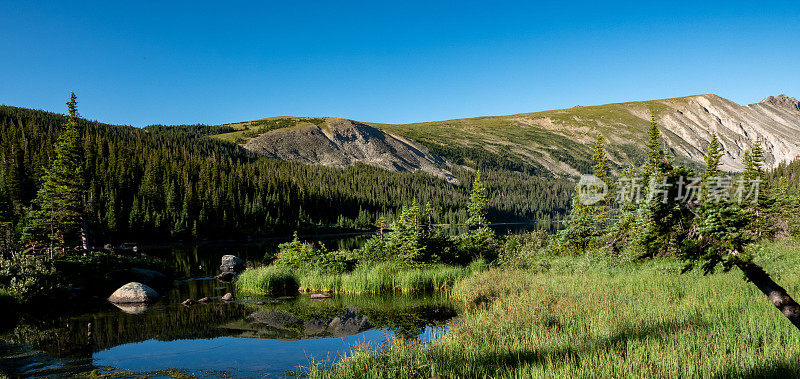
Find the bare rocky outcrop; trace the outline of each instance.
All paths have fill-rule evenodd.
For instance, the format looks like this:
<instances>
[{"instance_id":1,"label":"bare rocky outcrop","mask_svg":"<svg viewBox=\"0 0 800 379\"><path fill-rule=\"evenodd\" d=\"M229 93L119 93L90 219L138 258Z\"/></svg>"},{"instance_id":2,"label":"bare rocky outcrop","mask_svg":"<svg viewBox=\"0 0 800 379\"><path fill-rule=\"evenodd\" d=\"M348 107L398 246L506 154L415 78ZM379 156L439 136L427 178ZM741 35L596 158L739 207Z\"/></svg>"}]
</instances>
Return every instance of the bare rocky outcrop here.
<instances>
[{"instance_id":1,"label":"bare rocky outcrop","mask_svg":"<svg viewBox=\"0 0 800 379\"><path fill-rule=\"evenodd\" d=\"M413 141L386 132L371 126L351 120L326 117L324 125L306 124L296 127L271 131L250 140L244 145L246 149L279 159L296 161L333 167L346 167L359 162L397 172L408 172L421 171L455 183L455 177L445 168L449 163L430 153L427 148Z\"/></svg>"},{"instance_id":2,"label":"bare rocky outcrop","mask_svg":"<svg viewBox=\"0 0 800 379\"><path fill-rule=\"evenodd\" d=\"M800 156L800 106L796 100L785 95L767 98L758 103L742 106L716 95L700 95L684 98L686 101L663 101L669 108L661 114L659 124L672 134L667 137L667 142L671 148L697 162L702 161L712 132L717 133L726 154L722 158L722 170L737 172L743 170L743 156L745 151L751 149L757 137L761 137L765 155L765 163L771 167L781 162L790 161Z\"/></svg>"},{"instance_id":3,"label":"bare rocky outcrop","mask_svg":"<svg viewBox=\"0 0 800 379\"><path fill-rule=\"evenodd\" d=\"M761 101L759 104L763 104L768 105L779 107L783 107L787 108L791 110L796 110L800 111L800 102L796 98L790 97L784 94L776 96L770 96Z\"/></svg>"}]
</instances>

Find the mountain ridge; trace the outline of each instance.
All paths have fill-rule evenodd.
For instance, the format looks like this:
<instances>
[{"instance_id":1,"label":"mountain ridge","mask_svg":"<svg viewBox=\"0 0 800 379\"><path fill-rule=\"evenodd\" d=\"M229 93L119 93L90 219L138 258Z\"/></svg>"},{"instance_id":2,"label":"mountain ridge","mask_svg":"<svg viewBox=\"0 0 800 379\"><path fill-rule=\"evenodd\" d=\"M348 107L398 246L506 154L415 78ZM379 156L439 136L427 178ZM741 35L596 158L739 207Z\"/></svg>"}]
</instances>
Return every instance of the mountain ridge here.
<instances>
[{"instance_id":1,"label":"mountain ridge","mask_svg":"<svg viewBox=\"0 0 800 379\"><path fill-rule=\"evenodd\" d=\"M721 169L734 172L741 171L744 151L752 149L756 136L760 136L765 153L765 163L768 168L800 157L800 102L784 94L768 97L757 103L741 105L712 93L673 98L605 104L499 116L487 116L405 124L384 124L329 118L324 120L338 120L368 127L373 137L378 137L376 130L384 133L383 139L404 140L405 145L427 148L423 154L411 154L426 165L403 164L393 168L393 164L407 159L399 156L350 155L348 160L333 164L313 158L319 145L299 137L293 146L290 139L281 141L281 150L291 150L292 154L271 154L276 158L331 165L350 164L361 162L396 171L421 171L442 177L453 164L477 168L491 159L505 160L507 166L555 176L575 176L591 169L591 146L598 132L608 139L608 154L615 168L639 165L643 158L642 153L651 112L655 112L666 146L679 162L698 165L702 163L712 132L716 132L725 151ZM271 135L278 130L269 130L257 136L262 139L261 150L269 152ZM338 144L342 151L353 150L344 140ZM246 141L240 145L252 150Z\"/></svg>"}]
</instances>

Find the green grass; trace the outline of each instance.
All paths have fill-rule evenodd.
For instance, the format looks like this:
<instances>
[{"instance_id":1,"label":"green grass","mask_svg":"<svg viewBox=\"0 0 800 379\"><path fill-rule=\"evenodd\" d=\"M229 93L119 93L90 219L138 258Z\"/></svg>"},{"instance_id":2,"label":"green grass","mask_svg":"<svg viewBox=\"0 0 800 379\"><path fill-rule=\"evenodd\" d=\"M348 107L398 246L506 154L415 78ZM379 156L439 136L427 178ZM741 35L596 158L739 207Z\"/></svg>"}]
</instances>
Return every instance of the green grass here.
<instances>
[{"instance_id":1,"label":"green grass","mask_svg":"<svg viewBox=\"0 0 800 379\"><path fill-rule=\"evenodd\" d=\"M251 139L265 133L276 130L314 125L325 128L327 124L324 118L288 117L274 117L269 118L230 124L225 124L221 126L228 126L236 130L232 132L224 133L211 136L213 138L236 143L245 143Z\"/></svg>"},{"instance_id":2,"label":"green grass","mask_svg":"<svg viewBox=\"0 0 800 379\"><path fill-rule=\"evenodd\" d=\"M800 334L753 285L742 280L742 274L735 271L704 276L696 272L680 274L681 262L657 260L640 263L623 263L583 257L554 259L549 271L540 273L495 269L474 274L457 284L451 293L468 308L442 338L427 344L396 343L377 351L357 349L331 369L313 367L309 376L372 377L570 377L784 377L800 375ZM800 250L788 243L762 244L758 259L791 294L800 297Z\"/></svg>"},{"instance_id":3,"label":"green grass","mask_svg":"<svg viewBox=\"0 0 800 379\"><path fill-rule=\"evenodd\" d=\"M381 263L379 264L361 265L351 272L341 273L326 273L318 271L302 271L296 273L287 268L273 265L245 271L237 281L237 288L247 292L259 294L271 294L272 289L291 278L310 291L355 294L407 293L420 292L430 292L450 289L456 282L471 273L471 268L441 265L433 265L422 267L405 267L392 263Z\"/></svg>"},{"instance_id":4,"label":"green grass","mask_svg":"<svg viewBox=\"0 0 800 379\"><path fill-rule=\"evenodd\" d=\"M237 289L246 293L257 294L271 295L275 296L279 295L297 293L298 286L298 277L290 268L272 265L244 271L236 280Z\"/></svg>"}]
</instances>

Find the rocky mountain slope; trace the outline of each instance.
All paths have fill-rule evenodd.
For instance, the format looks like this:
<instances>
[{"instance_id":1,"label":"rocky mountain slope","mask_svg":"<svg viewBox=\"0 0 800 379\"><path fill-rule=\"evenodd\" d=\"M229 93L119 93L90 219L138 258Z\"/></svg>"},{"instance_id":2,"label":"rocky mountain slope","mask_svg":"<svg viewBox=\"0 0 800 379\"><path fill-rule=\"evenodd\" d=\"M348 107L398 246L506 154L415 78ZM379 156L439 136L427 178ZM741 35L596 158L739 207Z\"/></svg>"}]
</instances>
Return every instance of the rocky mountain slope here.
<instances>
[{"instance_id":1,"label":"rocky mountain slope","mask_svg":"<svg viewBox=\"0 0 800 379\"><path fill-rule=\"evenodd\" d=\"M758 103L743 106L713 94L706 94L679 98L589 106L505 116L483 117L398 125L365 123L333 118L317 119L325 122L296 122L292 127L272 129L248 141L240 141L246 148L275 158L341 167L360 162L395 171L421 171L452 180L448 168L455 164L473 167L501 162L504 167L540 173L571 176L588 171L591 166L591 145L597 133L603 134L609 142L607 150L617 167L641 164L650 114L654 112L663 132L665 144L681 163L701 163L712 132L716 132L725 151L722 161L723 170L741 171L744 151L751 149L757 136L761 137L768 167L800 157L800 102L785 95L771 96Z\"/></svg>"},{"instance_id":2,"label":"rocky mountain slope","mask_svg":"<svg viewBox=\"0 0 800 379\"><path fill-rule=\"evenodd\" d=\"M453 182L455 178L447 169L449 162L431 154L428 149L412 141L355 121L335 118L325 118L324 122L310 123L301 123L293 127L280 129L259 135L244 144L246 149L283 160L292 160L334 167L344 167L360 162L393 171L421 171Z\"/></svg>"}]
</instances>

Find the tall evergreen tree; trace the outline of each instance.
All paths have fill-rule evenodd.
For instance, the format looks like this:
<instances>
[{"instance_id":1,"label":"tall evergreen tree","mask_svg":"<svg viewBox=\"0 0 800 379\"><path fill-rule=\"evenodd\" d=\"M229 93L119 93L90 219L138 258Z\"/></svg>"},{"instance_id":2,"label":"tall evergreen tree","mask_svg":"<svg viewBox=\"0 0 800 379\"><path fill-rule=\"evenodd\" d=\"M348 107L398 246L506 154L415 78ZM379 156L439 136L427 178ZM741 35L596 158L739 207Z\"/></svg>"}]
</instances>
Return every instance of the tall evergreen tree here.
<instances>
[{"instance_id":1,"label":"tall evergreen tree","mask_svg":"<svg viewBox=\"0 0 800 379\"><path fill-rule=\"evenodd\" d=\"M469 218L467 220L467 225L471 227L484 227L488 225L488 221L486 217L487 192L481 181L480 171L478 171L472 185L472 190L468 207Z\"/></svg>"},{"instance_id":2,"label":"tall evergreen tree","mask_svg":"<svg viewBox=\"0 0 800 379\"><path fill-rule=\"evenodd\" d=\"M564 229L559 231L552 245L553 252L560 254L575 254L598 248L603 245L603 237L607 229L612 223L613 184L609 173L608 160L605 149L605 138L598 133L594 147L593 162L593 175L606 185L607 191L604 198L592 204L585 204L578 191L584 189L576 188L572 200L572 208L564 223Z\"/></svg>"},{"instance_id":3,"label":"tall evergreen tree","mask_svg":"<svg viewBox=\"0 0 800 379\"><path fill-rule=\"evenodd\" d=\"M79 241L83 227L85 184L83 166L82 143L77 121L78 117L76 96L71 92L70 99L67 103L69 115L62 131L55 145L54 157L44 177L42 185L33 202L33 208L30 212L26 229L26 236L29 241L49 242L51 248L56 247L64 248L66 244L73 244Z\"/></svg>"},{"instance_id":4,"label":"tall evergreen tree","mask_svg":"<svg viewBox=\"0 0 800 379\"><path fill-rule=\"evenodd\" d=\"M655 111L651 111L651 118L648 130L648 141L646 145L647 155L646 161L643 168L643 178L645 182L649 182L651 178L664 172L665 168L665 163L668 163L662 149L663 144L661 140L661 134L657 122Z\"/></svg>"}]
</instances>

